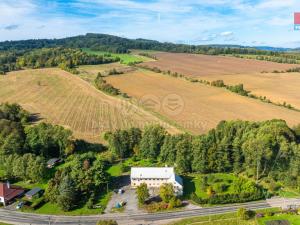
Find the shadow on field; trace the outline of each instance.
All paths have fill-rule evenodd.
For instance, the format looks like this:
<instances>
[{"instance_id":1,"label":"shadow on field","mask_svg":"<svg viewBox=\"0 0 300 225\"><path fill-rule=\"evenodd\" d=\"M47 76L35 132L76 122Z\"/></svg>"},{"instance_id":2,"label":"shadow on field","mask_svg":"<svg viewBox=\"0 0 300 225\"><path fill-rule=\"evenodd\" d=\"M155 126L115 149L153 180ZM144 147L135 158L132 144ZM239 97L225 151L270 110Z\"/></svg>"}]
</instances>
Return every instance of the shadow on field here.
<instances>
[{"instance_id":1,"label":"shadow on field","mask_svg":"<svg viewBox=\"0 0 300 225\"><path fill-rule=\"evenodd\" d=\"M41 117L40 114L41 113L32 113L31 115L30 113L29 119L30 123L34 124L35 123L39 122L40 120L45 119Z\"/></svg>"}]
</instances>

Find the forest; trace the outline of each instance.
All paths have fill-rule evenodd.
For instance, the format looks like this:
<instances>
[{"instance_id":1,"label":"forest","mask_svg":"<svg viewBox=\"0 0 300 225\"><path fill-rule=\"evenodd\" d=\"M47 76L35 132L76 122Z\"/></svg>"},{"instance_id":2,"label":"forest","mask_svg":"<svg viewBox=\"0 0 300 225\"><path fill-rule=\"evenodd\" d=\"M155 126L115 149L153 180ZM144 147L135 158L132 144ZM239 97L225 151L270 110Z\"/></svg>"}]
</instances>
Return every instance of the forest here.
<instances>
[{"instance_id":1,"label":"forest","mask_svg":"<svg viewBox=\"0 0 300 225\"><path fill-rule=\"evenodd\" d=\"M140 39L133 39L123 38L111 35L90 33L86 34L67 38L57 39L21 40L23 41L6 41L0 43L0 68L3 64L9 57L16 57L15 55L25 51L27 52L35 49L50 48L55 48L59 47L77 49L87 48L98 51L105 51L115 53L126 53L130 52L130 49L153 50L159 51L183 53L191 53L213 55L232 55L236 57L253 57L258 60L264 60L282 63L291 63L295 64L299 62L300 58L300 54L296 52L291 53L287 52L260 50L253 47L233 46L200 45L193 45L169 43L164 43L152 40ZM1 56L8 54L7 51L14 52L11 56Z\"/></svg>"},{"instance_id":2,"label":"forest","mask_svg":"<svg viewBox=\"0 0 300 225\"><path fill-rule=\"evenodd\" d=\"M99 55L94 55L88 54L78 49L65 48L61 47L54 48L47 48L31 50L27 51L21 50L16 50L0 52L0 74L4 74L7 72L17 70L24 68L33 68L31 69L50 67L59 67L65 70L71 70L75 68L80 65L88 65L101 64L115 62L121 60L117 57L111 57Z\"/></svg>"}]
</instances>

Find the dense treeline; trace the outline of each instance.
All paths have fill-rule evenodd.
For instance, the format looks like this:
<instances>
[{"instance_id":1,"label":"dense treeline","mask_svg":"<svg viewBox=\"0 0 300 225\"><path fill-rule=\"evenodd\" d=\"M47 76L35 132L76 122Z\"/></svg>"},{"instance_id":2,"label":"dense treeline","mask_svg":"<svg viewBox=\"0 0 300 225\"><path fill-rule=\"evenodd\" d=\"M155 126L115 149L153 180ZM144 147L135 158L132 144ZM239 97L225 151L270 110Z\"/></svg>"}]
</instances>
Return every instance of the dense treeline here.
<instances>
[{"instance_id":1,"label":"dense treeline","mask_svg":"<svg viewBox=\"0 0 300 225\"><path fill-rule=\"evenodd\" d=\"M13 41L0 42L0 51L15 50L23 50L58 47L73 48L89 48L93 50L107 51L117 53L126 53L133 49L152 50L172 52L191 53L214 55L233 55L237 57L243 57L249 55L255 55L256 59L261 60L266 60L285 63L297 63L300 58L300 54L294 53L285 53L277 51L270 51L253 48L238 46L221 46L199 45L176 44L172 43L162 43L157 41L141 39L128 39L110 35L87 33L89 34L72 37L60 39L47 39L35 40Z\"/></svg>"},{"instance_id":2,"label":"dense treeline","mask_svg":"<svg viewBox=\"0 0 300 225\"><path fill-rule=\"evenodd\" d=\"M98 73L98 74L94 81L95 86L97 89L102 91L108 94L116 96L119 95L124 97L125 98L129 98L129 96L125 93L123 93L118 89L114 87L106 81L103 77L101 73ZM121 74L122 73L113 70L108 73L111 75Z\"/></svg>"},{"instance_id":3,"label":"dense treeline","mask_svg":"<svg viewBox=\"0 0 300 225\"><path fill-rule=\"evenodd\" d=\"M238 58L241 58L254 59L258 60L275 62L279 63L298 64L299 64L300 60L300 58L298 54L292 54L280 53L276 52L276 54L274 53L275 54L266 53L266 55L261 55L263 54L259 52L258 55L254 54L253 55L255 56L249 55L234 54L232 55Z\"/></svg>"},{"instance_id":4,"label":"dense treeline","mask_svg":"<svg viewBox=\"0 0 300 225\"><path fill-rule=\"evenodd\" d=\"M158 161L165 164L174 165L179 173L186 173L190 172L203 173L232 172L239 174L242 173L257 180L270 178L275 181L279 180L283 181L286 185L296 188L300 186L300 145L299 128L293 130L288 127L285 121L279 120L273 120L262 122L245 122L241 121L229 122L220 122L218 126L205 135L195 136L187 134L173 135L167 134L164 128L157 126L152 126L146 127L141 136L139 132L135 132L136 134L133 142L129 131L124 132L118 131L108 135L109 142L111 147L119 157L125 157L135 154L140 157Z\"/></svg>"},{"instance_id":5,"label":"dense treeline","mask_svg":"<svg viewBox=\"0 0 300 225\"><path fill-rule=\"evenodd\" d=\"M0 74L4 74L7 72L24 68L31 68L35 69L37 68L54 67L58 66L63 69L68 71L73 72L76 67L80 65L90 65L108 63L119 61L119 58L115 57L110 57L99 55L88 54L78 49L65 48L61 47L55 48L45 48L36 50L28 51L20 51L16 53L12 53L8 51L0 53Z\"/></svg>"}]
</instances>

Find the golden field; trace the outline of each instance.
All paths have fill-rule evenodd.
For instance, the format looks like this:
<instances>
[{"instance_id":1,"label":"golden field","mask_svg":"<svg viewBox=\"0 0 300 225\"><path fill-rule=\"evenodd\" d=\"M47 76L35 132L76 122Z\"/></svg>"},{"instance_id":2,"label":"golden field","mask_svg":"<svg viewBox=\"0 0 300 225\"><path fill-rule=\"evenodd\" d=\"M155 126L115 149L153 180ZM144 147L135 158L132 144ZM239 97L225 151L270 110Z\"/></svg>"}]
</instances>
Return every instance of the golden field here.
<instances>
[{"instance_id":1,"label":"golden field","mask_svg":"<svg viewBox=\"0 0 300 225\"><path fill-rule=\"evenodd\" d=\"M45 121L61 125L72 130L76 138L81 138L93 142L99 142L101 132L110 130L121 129L132 127L142 127L147 124L154 123L159 123L168 128L170 132L177 132L177 129L170 126L160 120L153 115L124 100L112 97L104 94L96 89L87 82L76 76L62 70L61 69L47 69L27 70L12 72L5 76L0 76L0 102L20 103L26 110L37 115L41 121Z\"/></svg>"},{"instance_id":2,"label":"golden field","mask_svg":"<svg viewBox=\"0 0 300 225\"><path fill-rule=\"evenodd\" d=\"M290 126L292 126L300 123L300 112L290 110L285 108L262 102L258 100L238 95L221 88L213 87L197 83L193 83L180 79L144 70L141 70L118 76L111 76L106 78L109 83L138 100L142 104L149 105L149 100L158 104L150 107L154 110L176 122L187 130L197 133L203 133L213 128L222 120L241 120L260 121L274 119L285 119ZM164 103L168 96L172 97L170 104L175 109L175 113L170 112ZM179 106L183 105L183 107L178 109L174 103L178 98Z\"/></svg>"}]
</instances>

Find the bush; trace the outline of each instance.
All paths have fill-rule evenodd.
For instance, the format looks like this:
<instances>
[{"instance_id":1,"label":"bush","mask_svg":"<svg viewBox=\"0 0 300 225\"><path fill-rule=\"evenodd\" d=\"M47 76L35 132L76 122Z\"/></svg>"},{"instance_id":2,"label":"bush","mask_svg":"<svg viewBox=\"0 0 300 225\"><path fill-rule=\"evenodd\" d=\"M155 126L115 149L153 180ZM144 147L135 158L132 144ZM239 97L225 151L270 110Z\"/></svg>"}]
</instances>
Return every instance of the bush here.
<instances>
[{"instance_id":1,"label":"bush","mask_svg":"<svg viewBox=\"0 0 300 225\"><path fill-rule=\"evenodd\" d=\"M255 193L250 193L230 194L216 194L212 196L209 198L202 198L198 197L194 192L191 196L191 200L199 204L225 204L236 203L240 203L258 200L263 199L265 198L264 194L262 191L258 191Z\"/></svg>"},{"instance_id":2,"label":"bush","mask_svg":"<svg viewBox=\"0 0 300 225\"><path fill-rule=\"evenodd\" d=\"M42 197L37 199L31 204L31 206L30 207L35 210L36 209L37 209L42 206L45 202L45 201L44 197Z\"/></svg>"},{"instance_id":3,"label":"bush","mask_svg":"<svg viewBox=\"0 0 300 225\"><path fill-rule=\"evenodd\" d=\"M114 220L102 220L98 221L97 225L118 225L118 223Z\"/></svg>"},{"instance_id":4,"label":"bush","mask_svg":"<svg viewBox=\"0 0 300 225\"><path fill-rule=\"evenodd\" d=\"M170 201L168 207L168 209L171 209L176 208L181 206L182 204L181 200L175 197L173 197Z\"/></svg>"},{"instance_id":5,"label":"bush","mask_svg":"<svg viewBox=\"0 0 300 225\"><path fill-rule=\"evenodd\" d=\"M213 188L217 193L221 193L227 190L228 189L228 185L227 185L223 183L218 183L214 185Z\"/></svg>"},{"instance_id":6,"label":"bush","mask_svg":"<svg viewBox=\"0 0 300 225\"><path fill-rule=\"evenodd\" d=\"M248 210L244 209L246 208L239 208L237 213L239 218L243 220L248 220L252 218L253 216L254 218L255 212L250 210Z\"/></svg>"},{"instance_id":7,"label":"bush","mask_svg":"<svg viewBox=\"0 0 300 225\"><path fill-rule=\"evenodd\" d=\"M92 193L87 203L88 204L86 204L88 209L93 209L95 200L95 195L96 194Z\"/></svg>"}]
</instances>

